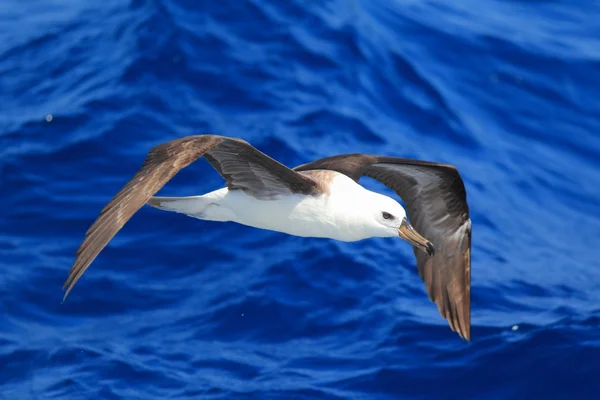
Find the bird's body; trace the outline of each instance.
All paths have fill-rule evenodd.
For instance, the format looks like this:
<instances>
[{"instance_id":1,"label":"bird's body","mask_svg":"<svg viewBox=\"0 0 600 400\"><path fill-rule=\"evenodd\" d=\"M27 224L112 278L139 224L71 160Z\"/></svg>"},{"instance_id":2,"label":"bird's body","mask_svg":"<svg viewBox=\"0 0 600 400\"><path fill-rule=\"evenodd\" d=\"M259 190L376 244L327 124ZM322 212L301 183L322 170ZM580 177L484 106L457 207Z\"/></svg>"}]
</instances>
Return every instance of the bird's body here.
<instances>
[{"instance_id":1,"label":"bird's body","mask_svg":"<svg viewBox=\"0 0 600 400\"><path fill-rule=\"evenodd\" d=\"M349 242L375 237L401 237L413 245L419 274L425 283L429 298L437 304L440 313L463 338L470 340L470 273L471 224L464 185L456 168L450 165L417 160L361 154L348 154L324 158L291 169L262 153L243 140L214 135L195 135L161 144L151 149L140 169L103 209L87 232L65 284L65 298L101 251L134 214L145 204L209 221L233 221L241 224L297 236L327 238ZM226 187L199 196L170 198L154 196L176 173L201 157L205 158L226 181ZM363 175L378 180L396 192L405 202L406 210L393 198L364 189L358 182Z\"/></svg>"},{"instance_id":2,"label":"bird's body","mask_svg":"<svg viewBox=\"0 0 600 400\"><path fill-rule=\"evenodd\" d=\"M200 219L221 222L230 221L257 228L303 237L329 238L341 241L355 241L373 237L382 237L397 236L394 232L384 231L370 222L372 218L368 213L368 204L387 199L392 204L396 203L393 199L368 190L343 174L332 171L320 171L330 179L328 192L310 196L292 193L265 200L255 198L242 191L222 188L201 196L181 197L152 197L147 204L163 210L176 212Z\"/></svg>"}]
</instances>

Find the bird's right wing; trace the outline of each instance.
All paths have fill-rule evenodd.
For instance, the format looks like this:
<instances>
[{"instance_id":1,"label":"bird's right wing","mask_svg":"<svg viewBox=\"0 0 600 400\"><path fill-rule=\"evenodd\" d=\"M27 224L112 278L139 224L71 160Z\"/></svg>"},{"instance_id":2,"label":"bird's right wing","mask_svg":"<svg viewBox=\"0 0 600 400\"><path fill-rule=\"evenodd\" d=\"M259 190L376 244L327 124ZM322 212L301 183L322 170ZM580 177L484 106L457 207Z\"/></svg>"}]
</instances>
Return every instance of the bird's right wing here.
<instances>
[{"instance_id":1,"label":"bird's right wing","mask_svg":"<svg viewBox=\"0 0 600 400\"><path fill-rule=\"evenodd\" d=\"M324 158L295 168L296 171L327 169L342 173L357 181L363 176L368 176L381 182L396 192L404 201L410 222L420 234L433 243L436 255L430 256L414 248L419 274L425 283L429 298L437 304L440 314L447 319L450 327L466 340L470 340L471 225L464 184L456 168L450 165L401 158L356 154L349 154Z\"/></svg>"}]
</instances>

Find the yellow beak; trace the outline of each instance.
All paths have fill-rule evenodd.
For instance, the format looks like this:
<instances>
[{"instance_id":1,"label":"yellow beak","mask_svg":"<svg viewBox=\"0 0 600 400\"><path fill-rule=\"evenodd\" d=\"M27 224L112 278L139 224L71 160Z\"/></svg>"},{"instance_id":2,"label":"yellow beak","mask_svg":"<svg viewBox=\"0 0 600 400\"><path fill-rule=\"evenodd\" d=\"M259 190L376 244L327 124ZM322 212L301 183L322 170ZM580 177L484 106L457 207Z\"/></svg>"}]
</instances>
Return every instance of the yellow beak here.
<instances>
[{"instance_id":1,"label":"yellow beak","mask_svg":"<svg viewBox=\"0 0 600 400\"><path fill-rule=\"evenodd\" d=\"M399 229L399 236L404 239L430 256L432 256L436 253L432 243L418 233L409 223L405 217Z\"/></svg>"}]
</instances>

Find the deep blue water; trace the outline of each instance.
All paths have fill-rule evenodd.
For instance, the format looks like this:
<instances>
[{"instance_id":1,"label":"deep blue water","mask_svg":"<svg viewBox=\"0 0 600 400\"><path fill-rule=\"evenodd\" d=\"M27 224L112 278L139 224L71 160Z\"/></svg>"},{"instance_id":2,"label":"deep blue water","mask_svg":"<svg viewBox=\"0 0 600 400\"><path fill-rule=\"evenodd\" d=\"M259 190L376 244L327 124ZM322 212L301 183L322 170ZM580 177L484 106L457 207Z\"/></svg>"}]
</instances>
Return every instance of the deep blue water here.
<instances>
[{"instance_id":1,"label":"deep blue water","mask_svg":"<svg viewBox=\"0 0 600 400\"><path fill-rule=\"evenodd\" d=\"M600 398L600 133L600 4L596 1L365 0L348 1L34 0L3 0L0 13L0 399L433 399ZM453 333L428 300L409 245L398 239L375 239L352 243L293 237L227 223L211 223L143 207L98 258L63 305L61 288L75 251L100 209L137 170L152 145L202 131L243 138L290 167L337 153L363 152L455 163L465 180L473 223L472 278L472 342L466 343ZM160 194L165 195L200 194L220 187L223 181L204 160L181 172ZM385 190L382 186L365 179L365 187Z\"/></svg>"}]
</instances>

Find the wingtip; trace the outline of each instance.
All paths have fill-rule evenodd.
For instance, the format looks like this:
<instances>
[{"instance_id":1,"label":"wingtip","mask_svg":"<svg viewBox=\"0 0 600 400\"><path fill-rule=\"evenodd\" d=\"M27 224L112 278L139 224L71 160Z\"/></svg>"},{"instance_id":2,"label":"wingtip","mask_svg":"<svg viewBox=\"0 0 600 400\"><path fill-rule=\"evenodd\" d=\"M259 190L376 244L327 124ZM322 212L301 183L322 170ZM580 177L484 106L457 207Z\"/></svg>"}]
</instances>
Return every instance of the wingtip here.
<instances>
[{"instance_id":1,"label":"wingtip","mask_svg":"<svg viewBox=\"0 0 600 400\"><path fill-rule=\"evenodd\" d=\"M62 286L63 291L67 290L66 291L61 302L61 304L65 302L67 298L74 286L74 283L72 277L74 276L70 273L69 276L65 281Z\"/></svg>"},{"instance_id":2,"label":"wingtip","mask_svg":"<svg viewBox=\"0 0 600 400\"><path fill-rule=\"evenodd\" d=\"M471 339L471 334L470 329L465 330L467 331L459 330L457 332L462 339L470 343Z\"/></svg>"},{"instance_id":3,"label":"wingtip","mask_svg":"<svg viewBox=\"0 0 600 400\"><path fill-rule=\"evenodd\" d=\"M65 303L66 300L72 288L73 287L69 287L66 291L62 299L61 304ZM65 288L63 285L63 290L65 290Z\"/></svg>"}]
</instances>

